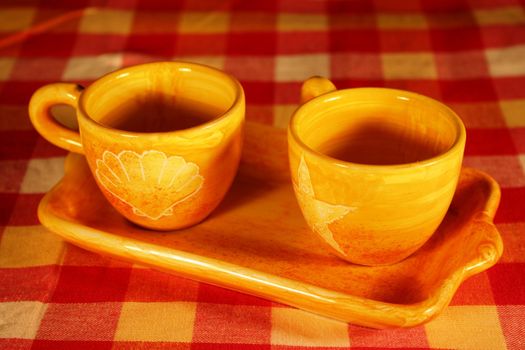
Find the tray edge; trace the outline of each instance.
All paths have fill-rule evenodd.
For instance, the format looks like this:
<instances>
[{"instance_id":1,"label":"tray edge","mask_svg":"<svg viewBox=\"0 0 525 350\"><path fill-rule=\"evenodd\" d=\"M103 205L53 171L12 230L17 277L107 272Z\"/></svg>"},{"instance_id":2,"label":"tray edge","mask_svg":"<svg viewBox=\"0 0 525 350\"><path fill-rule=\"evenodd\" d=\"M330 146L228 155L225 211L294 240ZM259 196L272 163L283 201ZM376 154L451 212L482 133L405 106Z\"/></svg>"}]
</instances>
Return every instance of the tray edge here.
<instances>
[{"instance_id":1,"label":"tray edge","mask_svg":"<svg viewBox=\"0 0 525 350\"><path fill-rule=\"evenodd\" d=\"M457 268L429 298L417 303L404 305L382 302L333 291L302 282L289 279L205 257L168 248L154 254L160 259L151 259L151 252L155 252L154 245L129 239L119 240L116 236L66 220L54 214L47 204L67 179L67 173L41 200L38 207L38 218L45 227L66 240L85 249L129 261L138 261L153 268L212 284L276 301L305 310L354 324L375 328L406 327L413 327L427 322L438 315L450 302L456 291L464 280L493 266L499 259L504 249L501 237L492 220L498 207L501 194L499 186L495 180L484 172L470 168L465 168L480 174L490 186L490 194L482 210L473 219L473 224L485 225L488 233L477 249L478 254L466 264ZM73 231L80 231L88 234L94 242L106 241L106 246L87 244L85 239L79 239ZM125 247L116 253L108 247L119 245ZM304 298L308 296L319 301L313 305ZM281 285L269 282L266 276L271 276L274 281L280 281ZM259 284L250 288L248 284L255 281ZM214 276L210 276L209 271L218 273ZM108 244L107 235L112 237ZM266 286L266 290L256 288ZM144 247L149 249L147 255Z\"/></svg>"}]
</instances>

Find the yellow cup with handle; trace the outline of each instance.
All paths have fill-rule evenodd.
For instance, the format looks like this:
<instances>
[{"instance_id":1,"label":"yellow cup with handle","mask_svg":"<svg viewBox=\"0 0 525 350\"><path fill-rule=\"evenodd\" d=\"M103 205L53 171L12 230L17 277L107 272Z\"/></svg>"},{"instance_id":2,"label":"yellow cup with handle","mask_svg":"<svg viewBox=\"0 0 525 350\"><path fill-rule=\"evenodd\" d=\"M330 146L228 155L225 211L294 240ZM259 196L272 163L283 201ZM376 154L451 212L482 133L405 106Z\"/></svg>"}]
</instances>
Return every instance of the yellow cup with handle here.
<instances>
[{"instance_id":1,"label":"yellow cup with handle","mask_svg":"<svg viewBox=\"0 0 525 350\"><path fill-rule=\"evenodd\" d=\"M448 107L430 98L411 92L382 88L361 88L337 90L331 82L321 77L313 77L305 82L302 89L303 104L293 114L288 127L289 159L293 185L298 202L309 226L333 253L350 262L366 265L383 265L398 262L413 253L428 240L443 220L453 197L460 173L466 138L465 128L460 118Z\"/></svg>"},{"instance_id":2,"label":"yellow cup with handle","mask_svg":"<svg viewBox=\"0 0 525 350\"><path fill-rule=\"evenodd\" d=\"M183 228L196 224L208 216L224 197L230 186L236 173L241 155L243 127L245 112L245 99L242 87L236 79L226 73L207 66L183 62L158 62L124 68L103 76L85 89L76 84L60 83L46 85L35 92L30 101L29 109L31 121L40 134L52 143L69 151L84 154L99 188L115 209L132 222L149 229L168 230ZM75 107L80 132L70 130L57 123L50 113L52 107L61 103Z\"/></svg>"}]
</instances>

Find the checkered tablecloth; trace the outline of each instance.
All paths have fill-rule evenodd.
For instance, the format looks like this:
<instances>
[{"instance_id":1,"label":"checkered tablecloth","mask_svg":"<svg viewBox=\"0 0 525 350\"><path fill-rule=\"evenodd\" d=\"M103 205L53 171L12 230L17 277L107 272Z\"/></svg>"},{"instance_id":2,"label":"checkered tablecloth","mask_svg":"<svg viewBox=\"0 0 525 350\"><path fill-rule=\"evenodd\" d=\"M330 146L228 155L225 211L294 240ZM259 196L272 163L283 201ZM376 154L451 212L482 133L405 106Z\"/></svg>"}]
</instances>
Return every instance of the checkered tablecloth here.
<instances>
[{"instance_id":1,"label":"checkered tablecloth","mask_svg":"<svg viewBox=\"0 0 525 350\"><path fill-rule=\"evenodd\" d=\"M171 1L149 0L0 0L0 349L284 349L393 348L525 349L525 2L521 0L481 0L463 1L441 0L359 0ZM204 63L223 69L240 79L247 95L247 119L284 128L298 102L300 83L313 74L331 78L338 87L385 86L415 91L441 100L458 112L468 129L465 164L489 172L502 186L502 202L495 220L505 243L504 255L495 267L464 282L449 307L436 319L421 327L404 330L372 330L334 321L268 301L101 257L66 243L39 225L35 209L40 199L62 175L65 152L47 143L30 125L26 106L32 93L41 85L62 80L88 84L102 74L120 67L150 61L179 59Z\"/></svg>"}]
</instances>

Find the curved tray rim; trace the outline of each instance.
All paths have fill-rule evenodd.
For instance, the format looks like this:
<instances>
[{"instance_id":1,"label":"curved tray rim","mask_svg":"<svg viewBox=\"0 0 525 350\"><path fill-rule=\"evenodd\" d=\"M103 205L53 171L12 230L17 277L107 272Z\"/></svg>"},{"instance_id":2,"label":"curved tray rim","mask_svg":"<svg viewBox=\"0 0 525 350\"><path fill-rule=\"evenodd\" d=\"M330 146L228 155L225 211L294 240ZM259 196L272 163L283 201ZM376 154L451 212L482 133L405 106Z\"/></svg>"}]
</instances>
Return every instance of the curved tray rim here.
<instances>
[{"instance_id":1,"label":"curved tray rim","mask_svg":"<svg viewBox=\"0 0 525 350\"><path fill-rule=\"evenodd\" d=\"M491 267L497 262L502 253L503 245L500 235L493 222L500 198L500 190L496 181L486 174L478 170L470 169L483 178L490 187L489 194L483 207L471 221L476 225L485 225L486 236L481 239L476 256L463 266L459 266L426 300L411 304L397 304L378 301L330 290L310 284L262 272L219 260L170 248L123 237L86 226L63 217L54 212L49 204L53 197L60 194L61 188L68 179L71 167L67 165L79 156L70 154L66 159L66 175L41 201L38 208L38 217L43 225L68 241L88 250L147 265L154 268L174 273L196 280L243 292L276 301L347 322L375 328L400 327L413 327L428 321L440 313L449 303L461 283L467 278Z\"/></svg>"}]
</instances>

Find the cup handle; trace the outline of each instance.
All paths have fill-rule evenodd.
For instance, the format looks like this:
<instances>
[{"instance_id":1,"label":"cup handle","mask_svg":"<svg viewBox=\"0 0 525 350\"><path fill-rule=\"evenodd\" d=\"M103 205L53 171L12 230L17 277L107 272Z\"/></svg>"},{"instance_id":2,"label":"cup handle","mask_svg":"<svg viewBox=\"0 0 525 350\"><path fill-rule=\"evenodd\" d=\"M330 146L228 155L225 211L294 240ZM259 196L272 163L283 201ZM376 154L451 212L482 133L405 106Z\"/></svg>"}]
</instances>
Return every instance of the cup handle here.
<instances>
[{"instance_id":1,"label":"cup handle","mask_svg":"<svg viewBox=\"0 0 525 350\"><path fill-rule=\"evenodd\" d=\"M331 81L326 78L319 76L313 76L306 80L303 84L301 90L301 103L305 103L314 98L321 95L337 90L335 86Z\"/></svg>"},{"instance_id":2,"label":"cup handle","mask_svg":"<svg viewBox=\"0 0 525 350\"><path fill-rule=\"evenodd\" d=\"M83 149L79 132L68 129L57 122L51 114L50 109L55 105L62 104L71 105L76 111L79 97L84 88L80 85L71 83L54 83L39 88L32 96L29 103L29 113L31 122L37 131L48 141L57 146L72 152L83 154Z\"/></svg>"}]
</instances>

